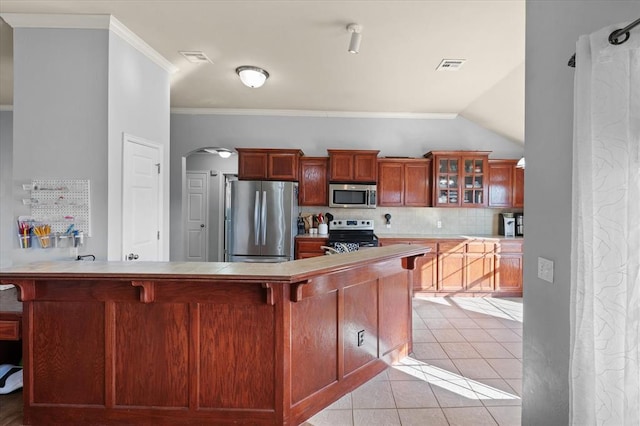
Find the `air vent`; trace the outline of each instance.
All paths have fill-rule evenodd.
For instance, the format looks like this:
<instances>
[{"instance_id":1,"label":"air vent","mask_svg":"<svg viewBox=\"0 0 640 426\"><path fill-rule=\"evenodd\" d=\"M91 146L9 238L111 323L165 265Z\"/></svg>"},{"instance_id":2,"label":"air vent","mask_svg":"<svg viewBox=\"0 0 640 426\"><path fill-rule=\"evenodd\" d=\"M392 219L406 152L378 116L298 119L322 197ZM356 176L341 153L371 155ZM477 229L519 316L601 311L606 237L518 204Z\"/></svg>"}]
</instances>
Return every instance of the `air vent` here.
<instances>
[{"instance_id":1,"label":"air vent","mask_svg":"<svg viewBox=\"0 0 640 426\"><path fill-rule=\"evenodd\" d=\"M464 59L443 59L436 69L436 70L441 71L458 71L462 66L466 60Z\"/></svg>"},{"instance_id":2,"label":"air vent","mask_svg":"<svg viewBox=\"0 0 640 426\"><path fill-rule=\"evenodd\" d=\"M189 62L196 63L212 63L212 61L208 58L204 52L200 51L179 51L179 53L183 55Z\"/></svg>"}]
</instances>

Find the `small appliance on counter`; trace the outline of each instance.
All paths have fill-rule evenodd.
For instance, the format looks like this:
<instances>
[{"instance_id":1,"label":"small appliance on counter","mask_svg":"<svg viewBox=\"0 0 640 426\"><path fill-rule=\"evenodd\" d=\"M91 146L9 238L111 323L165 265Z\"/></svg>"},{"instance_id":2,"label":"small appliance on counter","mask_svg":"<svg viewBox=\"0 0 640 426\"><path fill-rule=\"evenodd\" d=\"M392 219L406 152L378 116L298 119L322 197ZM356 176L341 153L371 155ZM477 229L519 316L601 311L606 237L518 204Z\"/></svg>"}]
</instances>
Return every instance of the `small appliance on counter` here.
<instances>
[{"instance_id":1,"label":"small appliance on counter","mask_svg":"<svg viewBox=\"0 0 640 426\"><path fill-rule=\"evenodd\" d=\"M516 213L504 212L506 213L500 213L499 216L498 231L499 235L503 235L506 237L513 237L517 236L517 228L516 224L517 220L516 217ZM521 218L523 214L519 214Z\"/></svg>"},{"instance_id":2,"label":"small appliance on counter","mask_svg":"<svg viewBox=\"0 0 640 426\"><path fill-rule=\"evenodd\" d=\"M515 235L518 236L524 236L524 223L523 219L524 217L523 213L515 213L516 226Z\"/></svg>"}]
</instances>

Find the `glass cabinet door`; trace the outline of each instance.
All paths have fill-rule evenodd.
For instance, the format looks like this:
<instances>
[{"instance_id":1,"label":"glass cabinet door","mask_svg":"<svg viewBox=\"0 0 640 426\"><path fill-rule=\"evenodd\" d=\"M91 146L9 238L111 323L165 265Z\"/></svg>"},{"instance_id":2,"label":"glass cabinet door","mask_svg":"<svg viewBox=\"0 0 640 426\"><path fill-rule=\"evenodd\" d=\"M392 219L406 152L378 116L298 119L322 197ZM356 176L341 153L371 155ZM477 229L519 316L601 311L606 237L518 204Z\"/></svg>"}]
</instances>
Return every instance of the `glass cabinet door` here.
<instances>
[{"instance_id":1,"label":"glass cabinet door","mask_svg":"<svg viewBox=\"0 0 640 426\"><path fill-rule=\"evenodd\" d=\"M464 186L462 204L465 205L471 204L480 205L484 204L484 186L485 164L483 158L464 158L463 183Z\"/></svg>"},{"instance_id":2,"label":"glass cabinet door","mask_svg":"<svg viewBox=\"0 0 640 426\"><path fill-rule=\"evenodd\" d=\"M458 204L459 182L459 158L438 158L438 195L437 204L443 205L452 204Z\"/></svg>"}]
</instances>

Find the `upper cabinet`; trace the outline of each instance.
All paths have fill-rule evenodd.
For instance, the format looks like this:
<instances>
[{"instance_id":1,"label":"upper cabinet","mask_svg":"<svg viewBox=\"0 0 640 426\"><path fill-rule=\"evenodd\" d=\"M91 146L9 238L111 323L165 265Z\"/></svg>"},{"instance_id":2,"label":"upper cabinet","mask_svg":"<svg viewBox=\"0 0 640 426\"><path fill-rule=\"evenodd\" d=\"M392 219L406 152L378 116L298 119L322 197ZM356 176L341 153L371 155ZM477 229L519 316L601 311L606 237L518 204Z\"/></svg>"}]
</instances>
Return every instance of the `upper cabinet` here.
<instances>
[{"instance_id":1,"label":"upper cabinet","mask_svg":"<svg viewBox=\"0 0 640 426\"><path fill-rule=\"evenodd\" d=\"M432 160L433 194L433 206L438 207L487 207L488 159L489 152L485 151L431 151L424 156Z\"/></svg>"},{"instance_id":2,"label":"upper cabinet","mask_svg":"<svg viewBox=\"0 0 640 426\"><path fill-rule=\"evenodd\" d=\"M380 159L378 162L378 206L400 206L423 207L431 206L430 191L430 160L426 159Z\"/></svg>"},{"instance_id":3,"label":"upper cabinet","mask_svg":"<svg viewBox=\"0 0 640 426\"><path fill-rule=\"evenodd\" d=\"M326 157L300 157L299 196L299 206L328 206L328 177L329 159Z\"/></svg>"},{"instance_id":4,"label":"upper cabinet","mask_svg":"<svg viewBox=\"0 0 640 426\"><path fill-rule=\"evenodd\" d=\"M330 182L358 182L375 183L377 180L377 160L378 150L327 150L329 154L329 158Z\"/></svg>"},{"instance_id":5,"label":"upper cabinet","mask_svg":"<svg viewBox=\"0 0 640 426\"><path fill-rule=\"evenodd\" d=\"M489 160L489 179L488 192L489 196L488 207L521 208L524 206L524 169L516 168L517 160Z\"/></svg>"},{"instance_id":6,"label":"upper cabinet","mask_svg":"<svg viewBox=\"0 0 640 426\"><path fill-rule=\"evenodd\" d=\"M243 148L236 148L238 155L238 179L243 180L265 180L288 181L298 181L299 158L303 155L303 151L296 149L265 149Z\"/></svg>"}]
</instances>

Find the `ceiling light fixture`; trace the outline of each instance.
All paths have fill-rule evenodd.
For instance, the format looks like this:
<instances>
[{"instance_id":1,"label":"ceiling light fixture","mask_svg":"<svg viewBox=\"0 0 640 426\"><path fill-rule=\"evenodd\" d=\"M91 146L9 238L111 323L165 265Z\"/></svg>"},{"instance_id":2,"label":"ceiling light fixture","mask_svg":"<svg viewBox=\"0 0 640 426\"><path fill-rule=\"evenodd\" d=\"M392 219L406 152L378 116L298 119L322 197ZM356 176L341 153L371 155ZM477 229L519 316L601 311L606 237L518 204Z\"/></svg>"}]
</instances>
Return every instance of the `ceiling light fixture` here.
<instances>
[{"instance_id":1,"label":"ceiling light fixture","mask_svg":"<svg viewBox=\"0 0 640 426\"><path fill-rule=\"evenodd\" d=\"M217 147L213 147L211 148L203 148L202 151L212 154L214 154L218 155L222 158L229 158L234 152L226 148Z\"/></svg>"},{"instance_id":2,"label":"ceiling light fixture","mask_svg":"<svg viewBox=\"0 0 640 426\"><path fill-rule=\"evenodd\" d=\"M270 75L266 70L255 66L241 66L236 68L236 72L240 78L243 84L251 88L258 88L262 86Z\"/></svg>"},{"instance_id":3,"label":"ceiling light fixture","mask_svg":"<svg viewBox=\"0 0 640 426\"><path fill-rule=\"evenodd\" d=\"M356 54L359 53L360 44L362 36L361 37L362 26L353 23L346 26L347 31L351 33L351 37L348 49L348 52Z\"/></svg>"}]
</instances>

